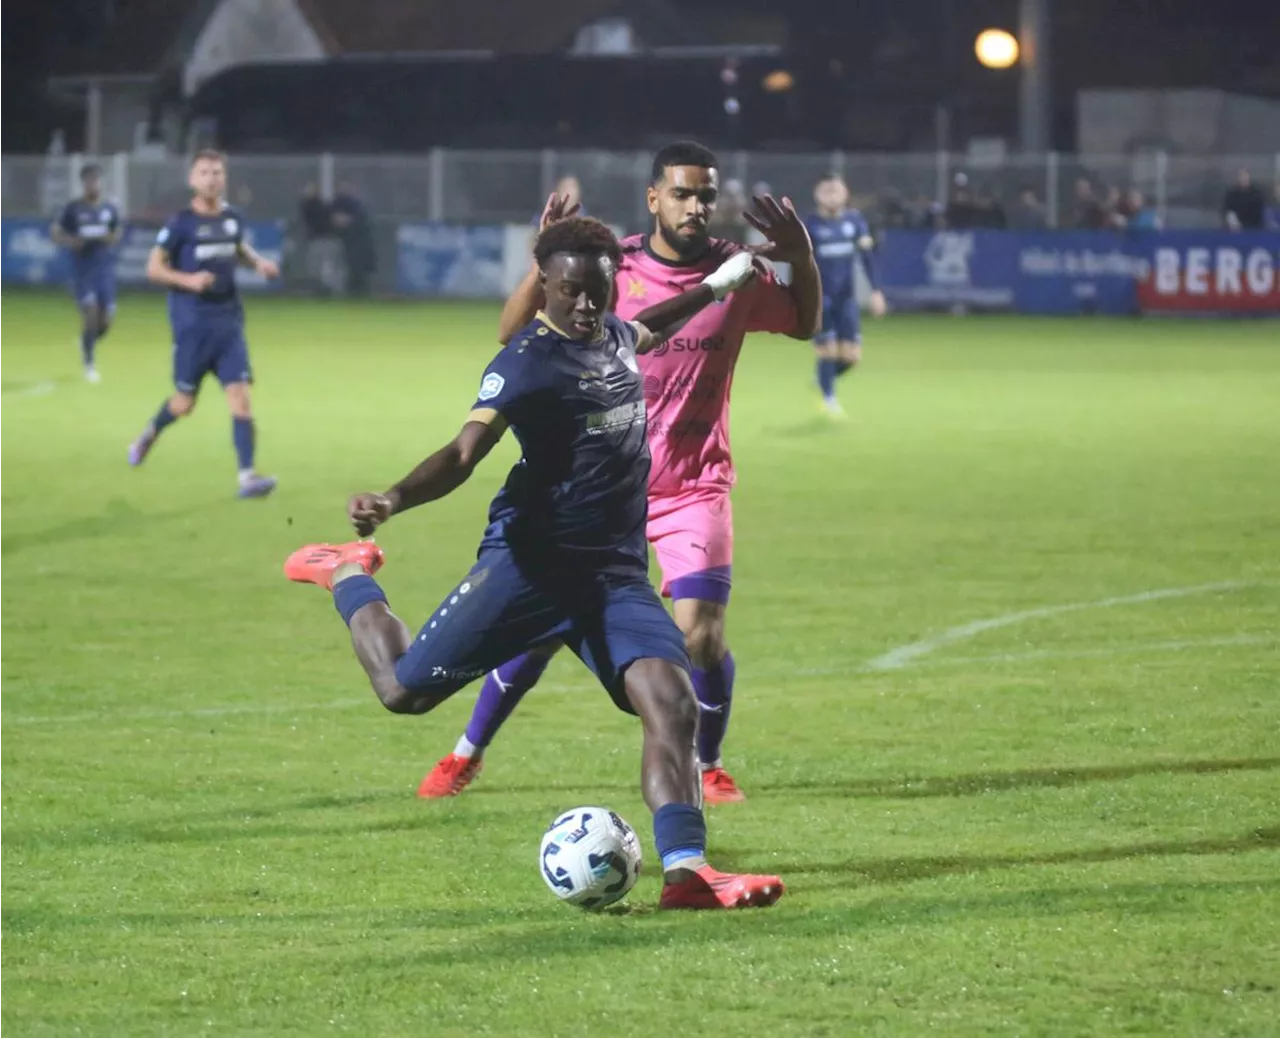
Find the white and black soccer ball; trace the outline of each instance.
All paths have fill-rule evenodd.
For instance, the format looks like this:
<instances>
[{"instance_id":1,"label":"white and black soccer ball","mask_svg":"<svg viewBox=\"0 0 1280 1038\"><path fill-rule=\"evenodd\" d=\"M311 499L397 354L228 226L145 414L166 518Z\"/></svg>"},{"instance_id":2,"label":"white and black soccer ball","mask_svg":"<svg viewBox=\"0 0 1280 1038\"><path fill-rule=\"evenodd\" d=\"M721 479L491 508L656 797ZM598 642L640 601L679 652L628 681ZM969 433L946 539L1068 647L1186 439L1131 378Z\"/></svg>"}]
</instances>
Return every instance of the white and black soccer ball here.
<instances>
[{"instance_id":1,"label":"white and black soccer ball","mask_svg":"<svg viewBox=\"0 0 1280 1038\"><path fill-rule=\"evenodd\" d=\"M540 871L548 887L561 900L588 909L597 909L615 903L626 895L636 883L642 866L641 847L635 831L618 814L604 807L589 806L569 810L555 819L543 835L539 855Z\"/></svg>"}]
</instances>

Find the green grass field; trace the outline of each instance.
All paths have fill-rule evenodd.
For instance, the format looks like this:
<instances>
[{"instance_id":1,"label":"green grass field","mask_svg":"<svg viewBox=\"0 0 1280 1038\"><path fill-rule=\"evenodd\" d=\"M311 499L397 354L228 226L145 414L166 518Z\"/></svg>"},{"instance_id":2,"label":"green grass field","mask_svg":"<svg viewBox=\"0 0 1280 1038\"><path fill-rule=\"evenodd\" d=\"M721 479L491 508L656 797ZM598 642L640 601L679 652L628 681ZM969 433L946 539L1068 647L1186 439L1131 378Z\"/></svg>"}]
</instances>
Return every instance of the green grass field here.
<instances>
[{"instance_id":1,"label":"green grass field","mask_svg":"<svg viewBox=\"0 0 1280 1038\"><path fill-rule=\"evenodd\" d=\"M418 802L417 780L454 742L474 700L470 689L426 718L392 716L377 706L326 596L282 579L282 559L304 540L343 538L346 494L386 486L457 429L490 353L497 307L253 301L250 314L262 464L282 480L270 501L237 502L226 409L214 387L137 472L127 469L124 449L167 392L168 337L158 297L127 298L101 356L102 386L78 381L75 316L64 298L5 293L3 317L3 1024L17 1035L898 1035L1280 1035L1280 328L1275 324L892 318L868 329L868 364L841 388L852 419L836 426L818 415L807 346L768 337L748 343L735 388L738 553L730 628L740 674L727 758L750 800L710 811L713 862L782 873L791 892L770 912L690 916L653 913L659 881L638 780L639 731L566 655L510 723L473 790L449 802ZM540 831L562 809L595 801L618 809L644 836L648 867L622 911L592 916L554 902L535 868ZM471 562L486 505L515 453L507 443L453 499L396 521L382 535L391 605L416 625Z\"/></svg>"}]
</instances>

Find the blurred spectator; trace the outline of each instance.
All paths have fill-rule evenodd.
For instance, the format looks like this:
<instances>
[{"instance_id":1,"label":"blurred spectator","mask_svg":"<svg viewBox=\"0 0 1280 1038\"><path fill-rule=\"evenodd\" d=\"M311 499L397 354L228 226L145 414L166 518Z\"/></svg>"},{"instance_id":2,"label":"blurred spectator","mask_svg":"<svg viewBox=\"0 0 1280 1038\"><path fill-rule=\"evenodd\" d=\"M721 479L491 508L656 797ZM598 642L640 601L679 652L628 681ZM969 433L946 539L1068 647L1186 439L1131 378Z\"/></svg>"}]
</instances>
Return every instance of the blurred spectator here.
<instances>
[{"instance_id":1,"label":"blurred spectator","mask_svg":"<svg viewBox=\"0 0 1280 1038\"><path fill-rule=\"evenodd\" d=\"M749 225L742 216L748 204L742 182L733 178L724 182L715 212L709 224L710 232L713 236L745 244Z\"/></svg>"},{"instance_id":2,"label":"blurred spectator","mask_svg":"<svg viewBox=\"0 0 1280 1038\"><path fill-rule=\"evenodd\" d=\"M1276 231L1280 231L1280 182L1276 182L1273 194L1273 204L1267 209L1267 229Z\"/></svg>"},{"instance_id":3,"label":"blurred spectator","mask_svg":"<svg viewBox=\"0 0 1280 1038\"><path fill-rule=\"evenodd\" d=\"M1118 187L1114 185L1108 188L1103 205L1106 226L1113 229L1122 230L1127 227L1130 213L1128 209L1127 198Z\"/></svg>"},{"instance_id":4,"label":"blurred spectator","mask_svg":"<svg viewBox=\"0 0 1280 1038\"><path fill-rule=\"evenodd\" d=\"M1141 191L1136 188L1130 188L1125 197L1124 208L1128 229L1144 231L1161 229L1162 222L1154 207L1148 203Z\"/></svg>"},{"instance_id":5,"label":"blurred spectator","mask_svg":"<svg viewBox=\"0 0 1280 1038\"><path fill-rule=\"evenodd\" d=\"M911 206L909 212L910 226L918 229L935 231L943 229L945 225L945 206L929 195L921 193Z\"/></svg>"},{"instance_id":6,"label":"blurred spectator","mask_svg":"<svg viewBox=\"0 0 1280 1038\"><path fill-rule=\"evenodd\" d=\"M1046 212L1033 189L1028 187L1022 189L1019 195L1018 200L1013 207L1010 218L1010 225L1014 230L1032 231L1045 230L1048 225Z\"/></svg>"},{"instance_id":7,"label":"blurred spectator","mask_svg":"<svg viewBox=\"0 0 1280 1038\"><path fill-rule=\"evenodd\" d=\"M907 228L911 223L909 210L903 201L900 193L896 188L890 187L885 190L881 203L882 221L884 228Z\"/></svg>"},{"instance_id":8,"label":"blurred spectator","mask_svg":"<svg viewBox=\"0 0 1280 1038\"><path fill-rule=\"evenodd\" d=\"M1005 229L1008 223L1006 214L1003 206L993 194L990 189L984 186L978 189L974 205L975 215L974 226L992 229Z\"/></svg>"},{"instance_id":9,"label":"blurred spectator","mask_svg":"<svg viewBox=\"0 0 1280 1038\"><path fill-rule=\"evenodd\" d=\"M944 217L947 228L959 230L973 228L976 224L976 210L968 186L968 176L961 171L955 175L952 190L945 211Z\"/></svg>"},{"instance_id":10,"label":"blurred spectator","mask_svg":"<svg viewBox=\"0 0 1280 1038\"><path fill-rule=\"evenodd\" d=\"M347 287L350 294L362 296L369 294L371 277L376 268L376 257L372 221L367 209L356 193L354 185L347 182L340 185L331 205L332 222L340 238L347 271Z\"/></svg>"},{"instance_id":11,"label":"blurred spectator","mask_svg":"<svg viewBox=\"0 0 1280 1038\"><path fill-rule=\"evenodd\" d=\"M323 294L341 293L343 280L341 266L341 247L333 226L330 205L321 197L317 184L311 183L304 190L298 212L304 259L304 275L308 284Z\"/></svg>"},{"instance_id":12,"label":"blurred spectator","mask_svg":"<svg viewBox=\"0 0 1280 1038\"><path fill-rule=\"evenodd\" d=\"M1092 183L1087 177L1081 177L1076 181L1075 196L1074 225L1077 229L1096 230L1105 228L1108 224L1108 215L1096 194Z\"/></svg>"},{"instance_id":13,"label":"blurred spectator","mask_svg":"<svg viewBox=\"0 0 1280 1038\"><path fill-rule=\"evenodd\" d=\"M1224 224L1229 230L1255 230L1263 228L1266 205L1266 201L1262 191L1252 183L1251 176L1247 169L1242 168L1237 171L1236 184L1225 193L1222 209Z\"/></svg>"}]
</instances>

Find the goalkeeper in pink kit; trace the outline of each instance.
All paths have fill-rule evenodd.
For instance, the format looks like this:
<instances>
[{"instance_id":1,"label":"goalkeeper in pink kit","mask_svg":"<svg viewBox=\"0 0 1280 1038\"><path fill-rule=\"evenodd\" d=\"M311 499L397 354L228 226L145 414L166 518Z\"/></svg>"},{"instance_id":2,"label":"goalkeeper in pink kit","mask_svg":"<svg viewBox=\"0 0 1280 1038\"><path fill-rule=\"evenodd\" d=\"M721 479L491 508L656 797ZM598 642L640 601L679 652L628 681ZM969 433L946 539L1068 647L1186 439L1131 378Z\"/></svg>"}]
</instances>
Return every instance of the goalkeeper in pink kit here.
<instances>
[{"instance_id":1,"label":"goalkeeper in pink kit","mask_svg":"<svg viewBox=\"0 0 1280 1038\"><path fill-rule=\"evenodd\" d=\"M652 466L649 486L647 534L662 570L662 594L673 599L674 619L685 636L699 708L698 745L705 800L711 804L743 800L743 793L723 766L720 752L732 704L735 663L725 640L725 614L731 590L733 534L730 492L735 476L729 449L728 414L733 372L747 332L773 332L808 341L822 323L822 288L808 232L789 200L776 201L759 197L747 219L770 241L761 254L792 265L792 284L783 286L767 268L743 288L724 296L715 284L717 300L639 360L643 380ZM705 281L740 245L708 236L708 225L716 205L719 181L715 156L699 144L684 142L666 146L655 155L647 201L655 222L652 232L623 240L623 260L615 282L615 311L623 320ZM485 749L508 716L542 674L558 645L553 643L519 656L488 674L463 738L423 781L418 794L426 798L456 795L480 772ZM503 343L530 321L544 299L536 267L515 291L503 310L500 337ZM573 212L576 207L553 195L543 216L544 225Z\"/></svg>"}]
</instances>

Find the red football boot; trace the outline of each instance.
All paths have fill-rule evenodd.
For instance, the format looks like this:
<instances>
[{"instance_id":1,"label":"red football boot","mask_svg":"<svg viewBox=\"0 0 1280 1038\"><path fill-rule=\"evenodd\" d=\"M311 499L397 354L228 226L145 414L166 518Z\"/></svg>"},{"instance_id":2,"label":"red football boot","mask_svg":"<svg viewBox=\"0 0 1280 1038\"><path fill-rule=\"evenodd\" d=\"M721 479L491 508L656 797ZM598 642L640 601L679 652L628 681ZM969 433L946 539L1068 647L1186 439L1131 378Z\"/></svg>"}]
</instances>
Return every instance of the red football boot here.
<instances>
[{"instance_id":1,"label":"red football boot","mask_svg":"<svg viewBox=\"0 0 1280 1038\"><path fill-rule=\"evenodd\" d=\"M369 541L356 541L338 545L322 544L307 545L291 554L285 562L284 573L292 582L311 583L332 591L334 573L339 567L351 564L359 565L367 574L373 575L380 569L385 560L384 552L375 544Z\"/></svg>"},{"instance_id":2,"label":"red football boot","mask_svg":"<svg viewBox=\"0 0 1280 1038\"><path fill-rule=\"evenodd\" d=\"M462 792L479 774L483 766L483 758L478 756L466 757L451 753L439 761L428 775L424 777L418 789L417 795L421 798L439 798L455 796Z\"/></svg>"},{"instance_id":3,"label":"red football boot","mask_svg":"<svg viewBox=\"0 0 1280 1038\"><path fill-rule=\"evenodd\" d=\"M745 801L745 796L734 780L723 767L715 767L702 771L703 801L707 804L719 804Z\"/></svg>"},{"instance_id":4,"label":"red football boot","mask_svg":"<svg viewBox=\"0 0 1280 1038\"><path fill-rule=\"evenodd\" d=\"M696 910L768 907L777 902L785 892L785 886L778 876L722 873L707 865L703 865L678 882L666 884L663 888L659 905L660 909L692 909Z\"/></svg>"}]
</instances>

